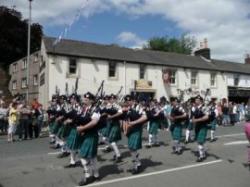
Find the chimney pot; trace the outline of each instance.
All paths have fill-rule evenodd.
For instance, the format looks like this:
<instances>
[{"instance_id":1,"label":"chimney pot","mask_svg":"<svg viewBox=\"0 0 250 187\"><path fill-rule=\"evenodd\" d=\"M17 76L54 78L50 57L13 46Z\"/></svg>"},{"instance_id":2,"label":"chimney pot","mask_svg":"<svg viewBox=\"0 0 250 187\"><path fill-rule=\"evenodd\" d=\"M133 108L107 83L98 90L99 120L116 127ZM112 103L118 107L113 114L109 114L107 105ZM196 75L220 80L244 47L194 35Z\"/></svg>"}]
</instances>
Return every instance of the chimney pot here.
<instances>
[{"instance_id":1,"label":"chimney pot","mask_svg":"<svg viewBox=\"0 0 250 187\"><path fill-rule=\"evenodd\" d=\"M245 64L249 64L250 66L250 54L246 54L245 60Z\"/></svg>"}]
</instances>

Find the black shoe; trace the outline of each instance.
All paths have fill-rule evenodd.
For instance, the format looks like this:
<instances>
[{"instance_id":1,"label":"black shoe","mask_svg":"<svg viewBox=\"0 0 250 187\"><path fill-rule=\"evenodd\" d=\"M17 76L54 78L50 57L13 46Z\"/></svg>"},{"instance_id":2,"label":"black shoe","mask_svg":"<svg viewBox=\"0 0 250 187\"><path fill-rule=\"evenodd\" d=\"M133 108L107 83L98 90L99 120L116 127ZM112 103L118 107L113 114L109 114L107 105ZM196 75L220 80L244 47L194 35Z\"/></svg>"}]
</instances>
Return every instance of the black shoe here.
<instances>
[{"instance_id":1,"label":"black shoe","mask_svg":"<svg viewBox=\"0 0 250 187\"><path fill-rule=\"evenodd\" d=\"M66 157L70 155L70 153L66 152L65 152L61 153L61 154L56 157L58 158L62 158Z\"/></svg>"},{"instance_id":2,"label":"black shoe","mask_svg":"<svg viewBox=\"0 0 250 187\"><path fill-rule=\"evenodd\" d=\"M49 144L55 144L55 141L50 141Z\"/></svg>"},{"instance_id":3,"label":"black shoe","mask_svg":"<svg viewBox=\"0 0 250 187\"><path fill-rule=\"evenodd\" d=\"M100 181L100 176L97 177L93 176L94 181Z\"/></svg>"},{"instance_id":4,"label":"black shoe","mask_svg":"<svg viewBox=\"0 0 250 187\"><path fill-rule=\"evenodd\" d=\"M85 180L85 178L81 180L78 184L80 186L88 185L89 184L93 182L94 182L94 177L89 177L87 178Z\"/></svg>"},{"instance_id":5,"label":"black shoe","mask_svg":"<svg viewBox=\"0 0 250 187\"><path fill-rule=\"evenodd\" d=\"M77 164L71 164L64 166L64 168L73 168L77 167Z\"/></svg>"},{"instance_id":6,"label":"black shoe","mask_svg":"<svg viewBox=\"0 0 250 187\"><path fill-rule=\"evenodd\" d=\"M122 157L120 156L115 158L115 163L119 163L122 162Z\"/></svg>"},{"instance_id":7,"label":"black shoe","mask_svg":"<svg viewBox=\"0 0 250 187\"><path fill-rule=\"evenodd\" d=\"M153 144L154 147L159 147L160 145L160 143L156 142L158 143Z\"/></svg>"},{"instance_id":8,"label":"black shoe","mask_svg":"<svg viewBox=\"0 0 250 187\"><path fill-rule=\"evenodd\" d=\"M202 157L198 157L196 161L197 162L201 162L205 159Z\"/></svg>"},{"instance_id":9,"label":"black shoe","mask_svg":"<svg viewBox=\"0 0 250 187\"><path fill-rule=\"evenodd\" d=\"M181 155L183 153L183 149L179 149L181 150L176 150L176 154L179 155Z\"/></svg>"},{"instance_id":10,"label":"black shoe","mask_svg":"<svg viewBox=\"0 0 250 187\"><path fill-rule=\"evenodd\" d=\"M55 149L59 149L60 147L60 145L58 144L56 145L51 145L50 148Z\"/></svg>"},{"instance_id":11,"label":"black shoe","mask_svg":"<svg viewBox=\"0 0 250 187\"><path fill-rule=\"evenodd\" d=\"M109 147L108 147L102 151L105 153L108 153L112 151L113 150Z\"/></svg>"},{"instance_id":12,"label":"black shoe","mask_svg":"<svg viewBox=\"0 0 250 187\"><path fill-rule=\"evenodd\" d=\"M152 147L152 145L148 144L144 146L148 149Z\"/></svg>"},{"instance_id":13,"label":"black shoe","mask_svg":"<svg viewBox=\"0 0 250 187\"><path fill-rule=\"evenodd\" d=\"M97 144L99 145L105 145L105 142L102 142L102 141Z\"/></svg>"},{"instance_id":14,"label":"black shoe","mask_svg":"<svg viewBox=\"0 0 250 187\"><path fill-rule=\"evenodd\" d=\"M186 140L185 139L184 144L188 144L190 142Z\"/></svg>"}]
</instances>

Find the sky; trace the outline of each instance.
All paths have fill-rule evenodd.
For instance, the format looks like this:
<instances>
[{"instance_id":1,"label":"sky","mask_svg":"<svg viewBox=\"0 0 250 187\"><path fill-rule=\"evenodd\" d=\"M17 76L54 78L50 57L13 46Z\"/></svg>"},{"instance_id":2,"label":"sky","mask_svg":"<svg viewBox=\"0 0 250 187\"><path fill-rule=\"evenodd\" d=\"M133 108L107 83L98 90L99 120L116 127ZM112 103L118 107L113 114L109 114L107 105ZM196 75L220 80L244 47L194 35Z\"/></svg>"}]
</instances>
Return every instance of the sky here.
<instances>
[{"instance_id":1,"label":"sky","mask_svg":"<svg viewBox=\"0 0 250 187\"><path fill-rule=\"evenodd\" d=\"M206 37L208 41L208 46L211 50L211 58L243 63L246 54L250 53L250 39L249 35L250 27L250 0L52 0L33 0L32 5L32 22L38 22L43 26L45 35L59 38L72 39L104 44L118 44L122 46L133 48L140 48L147 43L150 38L166 36L171 37L179 37L183 34L196 38L198 49L200 44ZM0 0L0 5L4 5L10 7L14 7L23 14L23 19L28 18L28 0Z\"/></svg>"}]
</instances>

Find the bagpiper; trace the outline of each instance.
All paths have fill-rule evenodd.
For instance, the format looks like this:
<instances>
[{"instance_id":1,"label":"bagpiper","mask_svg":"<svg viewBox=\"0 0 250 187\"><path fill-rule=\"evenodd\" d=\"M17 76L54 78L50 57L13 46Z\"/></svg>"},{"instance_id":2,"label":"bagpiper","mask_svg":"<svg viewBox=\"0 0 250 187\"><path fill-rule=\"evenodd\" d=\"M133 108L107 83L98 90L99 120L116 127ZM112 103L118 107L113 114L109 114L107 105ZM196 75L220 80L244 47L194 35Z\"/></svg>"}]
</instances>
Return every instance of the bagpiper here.
<instances>
[{"instance_id":1,"label":"bagpiper","mask_svg":"<svg viewBox=\"0 0 250 187\"><path fill-rule=\"evenodd\" d=\"M124 98L125 102L123 106L123 111L125 115L123 123L123 130L128 139L128 146L132 159L132 167L127 170L133 174L136 174L140 172L141 164L139 157L139 155L138 150L142 148L142 136L143 126L145 123L149 118L149 113L147 113L141 108L137 108L136 110L135 99L130 95L126 95Z\"/></svg>"},{"instance_id":2,"label":"bagpiper","mask_svg":"<svg viewBox=\"0 0 250 187\"><path fill-rule=\"evenodd\" d=\"M178 104L178 100L176 97L172 97L171 99L171 103L172 107L170 118L171 122L170 132L171 131L173 142L173 146L172 146L174 155L175 154L182 154L183 148L182 144L181 146L182 132L182 124L185 120L187 116L187 115L183 107Z\"/></svg>"},{"instance_id":3,"label":"bagpiper","mask_svg":"<svg viewBox=\"0 0 250 187\"><path fill-rule=\"evenodd\" d=\"M206 158L206 154L204 145L206 141L208 125L209 115L208 109L204 106L203 102L203 98L199 95L195 97L195 109L192 115L192 122L195 128L195 140L197 141L198 151L198 157L196 161L198 162L202 162Z\"/></svg>"},{"instance_id":4,"label":"bagpiper","mask_svg":"<svg viewBox=\"0 0 250 187\"><path fill-rule=\"evenodd\" d=\"M99 179L99 173L97 167L97 162L98 140L98 122L100 118L100 114L98 106L97 107L94 103L95 101L95 97L92 93L88 92L84 95L83 101L86 106L81 116L80 117L79 122L81 125L77 127L77 132L83 136L83 140L81 144L79 153L81 158L81 162L83 166L84 170L84 178L79 182L79 186L81 186L86 185Z\"/></svg>"}]
</instances>

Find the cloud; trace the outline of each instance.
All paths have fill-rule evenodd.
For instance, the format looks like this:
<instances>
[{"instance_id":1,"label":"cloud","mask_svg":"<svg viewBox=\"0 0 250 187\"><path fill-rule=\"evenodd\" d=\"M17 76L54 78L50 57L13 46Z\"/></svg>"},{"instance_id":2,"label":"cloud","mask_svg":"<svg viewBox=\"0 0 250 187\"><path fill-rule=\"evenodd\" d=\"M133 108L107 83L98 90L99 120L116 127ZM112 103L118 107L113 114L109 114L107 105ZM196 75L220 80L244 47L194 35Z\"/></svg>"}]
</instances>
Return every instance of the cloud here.
<instances>
[{"instance_id":1,"label":"cloud","mask_svg":"<svg viewBox=\"0 0 250 187\"><path fill-rule=\"evenodd\" d=\"M95 14L101 13L105 11L126 14L129 18L151 15L157 15L175 23L178 28L184 32L188 32L190 36L195 36L198 41L208 38L208 44L211 49L213 58L223 59L243 62L244 55L246 52L250 53L250 39L249 35L250 25L250 2L247 0L167 0L85 0L75 0L71 1L67 0L58 0L54 1L48 0L34 0L33 5L33 15L34 21L38 21L46 26L50 25L52 26L56 24L60 25L69 24L74 17L78 9L82 6L81 16L88 18ZM3 5L11 6L15 4L17 9L21 11L26 18L28 14L28 1L12 0L1 0ZM134 43L137 44L144 40L128 32L124 34L124 38L129 37L129 36L134 39Z\"/></svg>"},{"instance_id":2,"label":"cloud","mask_svg":"<svg viewBox=\"0 0 250 187\"><path fill-rule=\"evenodd\" d=\"M147 42L147 41L141 38L134 33L130 32L129 32L125 31L127 32L122 32L117 36L117 40L121 43L127 45L132 48L142 48Z\"/></svg>"},{"instance_id":3,"label":"cloud","mask_svg":"<svg viewBox=\"0 0 250 187\"><path fill-rule=\"evenodd\" d=\"M139 4L128 6L124 9L127 14L139 16L152 15L157 15L161 16L167 20L171 20L184 32L188 32L190 35L195 36L198 41L202 41L204 38L208 38L208 44L212 51L212 58L224 59L239 62L243 62L245 53L250 51L249 45L250 41L249 33L250 25L249 14L250 16L250 5L249 1L241 0L236 1L234 0L188 0L190 1L182 0L144 0Z\"/></svg>"}]
</instances>

